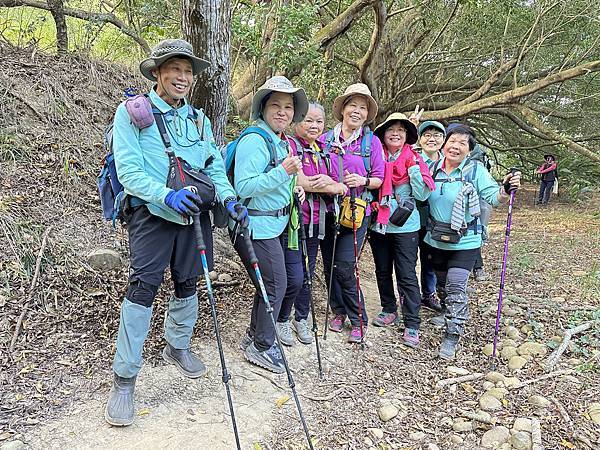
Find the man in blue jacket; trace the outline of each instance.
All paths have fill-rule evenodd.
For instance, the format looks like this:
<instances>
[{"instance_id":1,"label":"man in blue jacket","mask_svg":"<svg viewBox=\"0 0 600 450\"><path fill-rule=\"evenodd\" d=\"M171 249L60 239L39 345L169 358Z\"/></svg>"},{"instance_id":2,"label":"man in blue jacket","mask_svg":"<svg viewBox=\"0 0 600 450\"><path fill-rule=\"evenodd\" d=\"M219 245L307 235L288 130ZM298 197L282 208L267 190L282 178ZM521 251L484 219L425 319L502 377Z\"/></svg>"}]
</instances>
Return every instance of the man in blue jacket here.
<instances>
[{"instance_id":1,"label":"man in blue jacket","mask_svg":"<svg viewBox=\"0 0 600 450\"><path fill-rule=\"evenodd\" d=\"M237 202L236 194L227 178L221 154L216 148L209 121L202 112L191 108L185 98L190 91L194 77L210 63L195 56L191 44L183 40L171 39L160 42L140 65L140 72L155 84L146 97L160 114L149 127L140 129L123 103L116 110L113 133L113 148L117 173L127 196L126 218L130 249L130 273L127 293L122 304L115 356L113 362L114 380L105 411L105 419L113 426L127 426L134 422L134 388L137 375L142 365L142 350L150 325L153 301L163 280L165 268L170 267L175 294L170 298L164 323L166 346L163 352L164 359L175 366L187 377L196 378L206 374L206 366L190 349L191 336L197 319L198 299L196 285L202 269L192 224L192 215L199 214L199 207L205 199L188 189L171 189L166 183L170 160L166 153L164 133L170 142L170 150L194 169L202 170L214 184L217 196L227 209L232 219L242 222L247 215L246 208ZM200 221L207 246L207 257L212 267L212 239L210 219L207 213L201 213ZM163 136L157 125L164 121L165 128Z\"/></svg>"}]
</instances>

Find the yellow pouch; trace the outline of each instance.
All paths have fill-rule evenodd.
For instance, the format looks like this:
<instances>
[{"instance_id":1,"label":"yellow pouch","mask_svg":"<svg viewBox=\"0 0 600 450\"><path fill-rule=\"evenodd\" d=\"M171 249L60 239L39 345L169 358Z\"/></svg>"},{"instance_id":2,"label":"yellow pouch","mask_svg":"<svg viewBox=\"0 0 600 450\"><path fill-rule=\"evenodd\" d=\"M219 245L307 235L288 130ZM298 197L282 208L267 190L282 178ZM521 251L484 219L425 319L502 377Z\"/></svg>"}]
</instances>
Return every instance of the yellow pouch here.
<instances>
[{"instance_id":1,"label":"yellow pouch","mask_svg":"<svg viewBox=\"0 0 600 450\"><path fill-rule=\"evenodd\" d=\"M353 227L352 212L350 199L349 195L343 199L341 206L341 211L340 224L345 227L352 229ZM356 227L359 228L362 224L365 215L367 203L366 201L360 198L356 197L355 200L356 209L355 212L355 219Z\"/></svg>"}]
</instances>

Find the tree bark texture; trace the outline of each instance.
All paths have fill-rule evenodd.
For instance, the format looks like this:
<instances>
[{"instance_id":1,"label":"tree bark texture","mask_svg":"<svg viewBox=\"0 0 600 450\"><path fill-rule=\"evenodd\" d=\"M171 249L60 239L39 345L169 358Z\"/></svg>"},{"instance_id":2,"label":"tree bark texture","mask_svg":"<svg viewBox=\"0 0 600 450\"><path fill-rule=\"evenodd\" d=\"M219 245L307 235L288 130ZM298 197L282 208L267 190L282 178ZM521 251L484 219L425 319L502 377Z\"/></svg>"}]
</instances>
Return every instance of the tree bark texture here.
<instances>
[{"instance_id":1,"label":"tree bark texture","mask_svg":"<svg viewBox=\"0 0 600 450\"><path fill-rule=\"evenodd\" d=\"M210 67L198 75L192 94L192 104L197 107L202 108L211 120L213 131L217 145L223 145L227 120L230 72L230 47L231 9L229 0L182 0L182 30L185 37L193 46L196 55L210 62Z\"/></svg>"},{"instance_id":2,"label":"tree bark texture","mask_svg":"<svg viewBox=\"0 0 600 450\"><path fill-rule=\"evenodd\" d=\"M68 33L65 14L64 11L64 4L63 0L47 0L49 8L54 20L56 29L57 49L58 53L64 54L68 52Z\"/></svg>"}]
</instances>

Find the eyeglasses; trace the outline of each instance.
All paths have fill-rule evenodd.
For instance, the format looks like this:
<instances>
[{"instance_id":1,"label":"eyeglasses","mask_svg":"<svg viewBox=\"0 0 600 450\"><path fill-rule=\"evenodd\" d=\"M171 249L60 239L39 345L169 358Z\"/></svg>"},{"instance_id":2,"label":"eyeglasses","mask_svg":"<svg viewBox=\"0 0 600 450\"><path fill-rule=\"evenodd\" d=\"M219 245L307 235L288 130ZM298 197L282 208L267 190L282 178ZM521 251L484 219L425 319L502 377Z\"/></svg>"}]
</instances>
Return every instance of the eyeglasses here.
<instances>
[{"instance_id":1,"label":"eyeglasses","mask_svg":"<svg viewBox=\"0 0 600 450\"><path fill-rule=\"evenodd\" d=\"M421 136L427 139L433 138L437 139L441 139L444 137L443 133L434 133L426 132Z\"/></svg>"}]
</instances>

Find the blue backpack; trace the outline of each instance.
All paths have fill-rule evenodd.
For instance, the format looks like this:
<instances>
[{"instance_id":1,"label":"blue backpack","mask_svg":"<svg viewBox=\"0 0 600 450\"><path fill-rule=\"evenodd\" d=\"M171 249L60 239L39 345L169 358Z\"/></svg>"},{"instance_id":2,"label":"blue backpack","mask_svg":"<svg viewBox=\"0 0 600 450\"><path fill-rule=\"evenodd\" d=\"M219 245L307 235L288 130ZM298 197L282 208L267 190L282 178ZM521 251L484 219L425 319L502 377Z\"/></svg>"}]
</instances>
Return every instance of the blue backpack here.
<instances>
[{"instance_id":1,"label":"blue backpack","mask_svg":"<svg viewBox=\"0 0 600 450\"><path fill-rule=\"evenodd\" d=\"M116 225L116 220L123 221L123 214L125 195L124 189L118 178L113 150L113 134L114 122L111 122L105 130L103 140L103 147L106 152L101 164L101 169L97 179L97 186L99 193L102 212L104 219L111 222L114 228ZM144 126L139 126L135 117L130 114L131 122L141 130L148 128L155 122L167 151L171 146L170 139L166 127L163 116L159 109L152 104L147 94L142 95L148 102L152 110L154 121ZM198 120L198 112L189 104L188 117L196 121ZM126 90L126 95L131 99L137 97ZM139 204L146 203L138 199ZM200 136L202 141L204 136Z\"/></svg>"},{"instance_id":2,"label":"blue backpack","mask_svg":"<svg viewBox=\"0 0 600 450\"><path fill-rule=\"evenodd\" d=\"M269 162L265 168L264 173L268 172L279 164L276 153L276 147L271 135L264 129L258 126L250 126L242 131L242 133L233 141L227 144L221 151L227 176L232 186L234 185L234 175L235 161L237 149L240 140L244 137L251 134L259 134L265 141L269 150L270 158ZM213 211L213 224L215 227L222 228L226 227L228 223L228 215L223 205L219 205ZM252 198L246 198L242 204L247 207Z\"/></svg>"}]
</instances>

